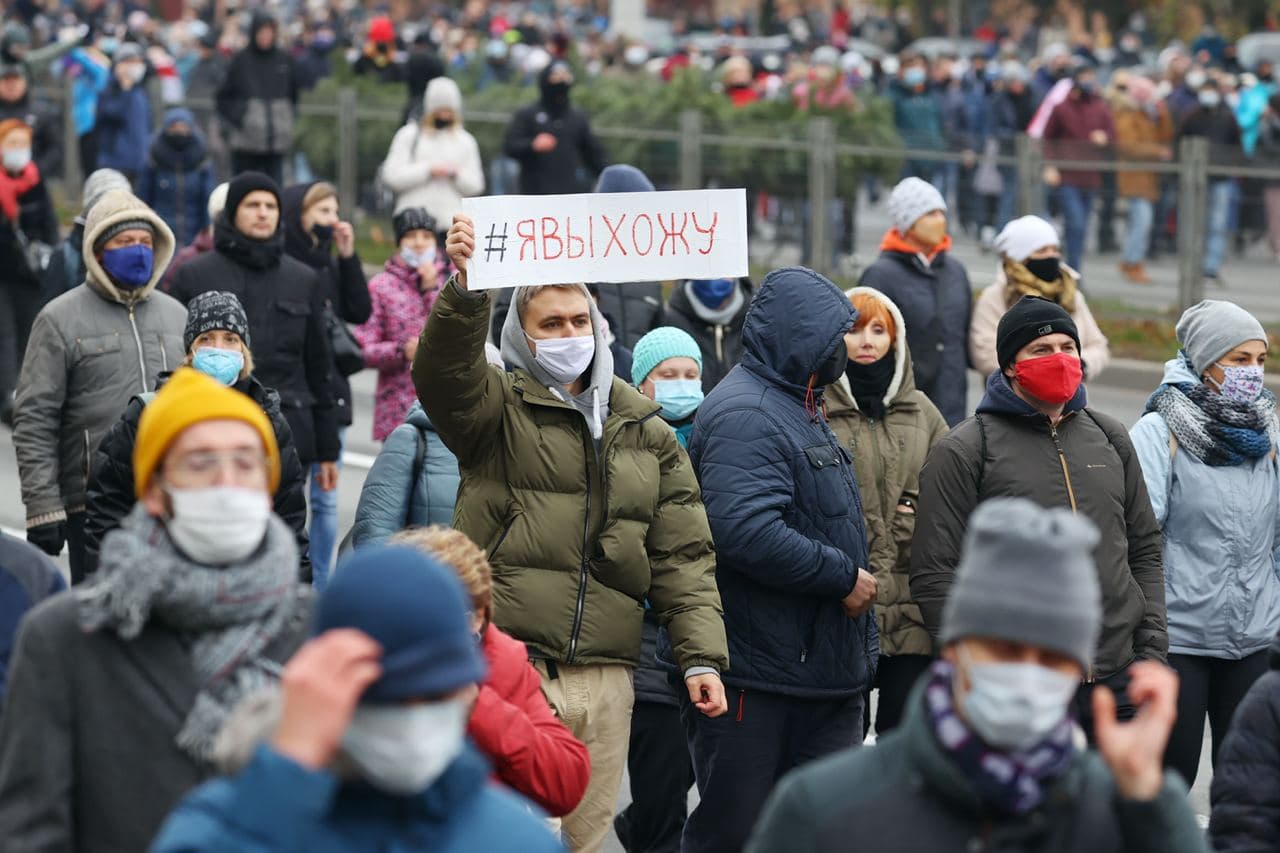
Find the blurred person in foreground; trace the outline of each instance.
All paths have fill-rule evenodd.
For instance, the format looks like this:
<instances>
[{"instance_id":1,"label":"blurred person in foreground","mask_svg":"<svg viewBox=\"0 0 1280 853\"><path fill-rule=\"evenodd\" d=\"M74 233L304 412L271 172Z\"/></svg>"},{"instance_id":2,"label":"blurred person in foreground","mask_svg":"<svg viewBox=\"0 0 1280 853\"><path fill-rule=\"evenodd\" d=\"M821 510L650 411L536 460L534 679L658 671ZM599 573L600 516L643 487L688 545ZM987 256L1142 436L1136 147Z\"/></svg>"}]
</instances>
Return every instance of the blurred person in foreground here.
<instances>
[{"instance_id":1,"label":"blurred person in foreground","mask_svg":"<svg viewBox=\"0 0 1280 853\"><path fill-rule=\"evenodd\" d=\"M280 461L270 421L254 401L192 368L180 369L143 413L133 454L135 507L104 543L99 570L88 583L43 604L27 617L20 630L0 732L0 834L7 848L73 850L89 853L145 849L171 807L211 773L215 736L239 699L278 680L280 667L302 642L311 613L311 590L297 582L297 551L292 531L271 512L271 495L280 480Z\"/></svg>"},{"instance_id":2,"label":"blurred person in foreground","mask_svg":"<svg viewBox=\"0 0 1280 853\"><path fill-rule=\"evenodd\" d=\"M1072 696L1090 666L1102 619L1097 579L1090 552L1099 539L1095 526L1063 509L1045 510L1025 499L1003 498L985 503L974 515L943 622L942 655L913 690L904 725L871 748L851 750L796 771L781 783L763 814L748 849L752 853L846 850L855 836L859 850L881 853L927 850L1004 849L1090 853L1195 853L1208 850L1181 780L1162 769L1162 755L1174 722L1178 679L1165 665L1148 661L1135 665L1127 692L1138 713L1129 723L1117 720L1115 697L1105 687L1092 690L1098 750L1083 748L1071 714Z\"/></svg>"},{"instance_id":3,"label":"blurred person in foreground","mask_svg":"<svg viewBox=\"0 0 1280 853\"><path fill-rule=\"evenodd\" d=\"M524 799L488 783L489 766L466 741L467 724L488 671L469 618L472 607L452 570L409 547L378 547L360 550L342 563L316 606L312 637L283 668L279 696L251 697L224 730L219 746L224 768L233 774L207 783L184 800L165 823L150 848L151 853L228 850L278 851L429 850L435 853L551 853L562 849Z\"/></svg>"}]
</instances>

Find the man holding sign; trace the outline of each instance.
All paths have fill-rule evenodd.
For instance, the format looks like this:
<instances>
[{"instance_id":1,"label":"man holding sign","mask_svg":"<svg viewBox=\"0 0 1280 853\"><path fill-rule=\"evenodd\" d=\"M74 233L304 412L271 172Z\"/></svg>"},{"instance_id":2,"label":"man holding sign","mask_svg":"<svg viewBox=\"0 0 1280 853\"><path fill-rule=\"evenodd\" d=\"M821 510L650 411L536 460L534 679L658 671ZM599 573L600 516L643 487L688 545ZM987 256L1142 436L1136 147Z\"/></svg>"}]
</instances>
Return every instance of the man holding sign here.
<instances>
[{"instance_id":1,"label":"man holding sign","mask_svg":"<svg viewBox=\"0 0 1280 853\"><path fill-rule=\"evenodd\" d=\"M692 704L707 717L723 714L728 707L719 674L729 665L709 528L691 465L653 403L614 376L598 310L581 283L518 288L501 335L502 356L513 369L509 374L487 365L483 352L492 297L475 277L476 230L470 217L456 216L445 247L459 272L441 292L422 337L412 371L418 395L443 441L458 457L462 477L454 525L486 548L494 574L494 623L528 645L552 707L591 752L593 778L581 805L563 821L564 840L573 850L598 850L609 829L626 756L633 699L632 670L639 656L645 598L667 629Z\"/></svg>"}]
</instances>

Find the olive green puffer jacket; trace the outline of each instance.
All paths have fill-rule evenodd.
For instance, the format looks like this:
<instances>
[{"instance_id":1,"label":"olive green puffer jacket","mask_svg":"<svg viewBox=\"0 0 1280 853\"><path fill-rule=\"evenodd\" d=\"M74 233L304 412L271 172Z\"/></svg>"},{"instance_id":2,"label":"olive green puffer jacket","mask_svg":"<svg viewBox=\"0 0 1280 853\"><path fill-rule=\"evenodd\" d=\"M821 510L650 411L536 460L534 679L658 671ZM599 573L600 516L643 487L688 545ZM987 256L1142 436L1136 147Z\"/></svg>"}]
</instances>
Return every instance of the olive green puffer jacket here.
<instances>
[{"instance_id":1,"label":"olive green puffer jacket","mask_svg":"<svg viewBox=\"0 0 1280 853\"><path fill-rule=\"evenodd\" d=\"M637 663L640 649L645 597L668 630L680 669L706 665L722 672L728 665L727 646L715 577L711 536L694 473L672 430L658 417L659 407L619 380L613 379L598 457L584 416L520 368L506 373L485 363L484 347L491 300L489 292L467 293L450 284L443 289L424 330L412 370L418 396L442 439L459 460L461 478L453 524L485 549L493 569L494 619L499 627L531 646L535 655L566 663Z\"/></svg>"},{"instance_id":2,"label":"olive green puffer jacket","mask_svg":"<svg viewBox=\"0 0 1280 853\"><path fill-rule=\"evenodd\" d=\"M928 454L947 432L947 423L933 403L915 387L912 365L901 314L891 301L869 288L855 288L848 293L870 292L884 299L896 321L895 371L886 394L888 402L883 420L875 422L859 410L851 395L847 377L828 387L825 395L830 427L853 458L867 528L871 568L878 582L876 605L882 655L931 655L934 648L917 605L912 600L909 581L910 556L919 492L919 473Z\"/></svg>"}]
</instances>

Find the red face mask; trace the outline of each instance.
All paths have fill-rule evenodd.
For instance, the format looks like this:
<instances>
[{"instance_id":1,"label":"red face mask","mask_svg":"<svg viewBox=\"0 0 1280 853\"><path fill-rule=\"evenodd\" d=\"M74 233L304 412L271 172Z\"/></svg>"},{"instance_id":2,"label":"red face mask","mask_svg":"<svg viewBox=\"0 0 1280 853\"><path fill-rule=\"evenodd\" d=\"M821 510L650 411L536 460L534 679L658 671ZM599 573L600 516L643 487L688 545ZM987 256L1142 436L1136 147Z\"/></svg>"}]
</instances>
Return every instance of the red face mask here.
<instances>
[{"instance_id":1,"label":"red face mask","mask_svg":"<svg viewBox=\"0 0 1280 853\"><path fill-rule=\"evenodd\" d=\"M1061 405L1072 399L1080 386L1083 377L1080 358L1071 353L1056 353L1052 355L1020 361L1015 366L1015 378L1028 394L1050 405Z\"/></svg>"}]
</instances>

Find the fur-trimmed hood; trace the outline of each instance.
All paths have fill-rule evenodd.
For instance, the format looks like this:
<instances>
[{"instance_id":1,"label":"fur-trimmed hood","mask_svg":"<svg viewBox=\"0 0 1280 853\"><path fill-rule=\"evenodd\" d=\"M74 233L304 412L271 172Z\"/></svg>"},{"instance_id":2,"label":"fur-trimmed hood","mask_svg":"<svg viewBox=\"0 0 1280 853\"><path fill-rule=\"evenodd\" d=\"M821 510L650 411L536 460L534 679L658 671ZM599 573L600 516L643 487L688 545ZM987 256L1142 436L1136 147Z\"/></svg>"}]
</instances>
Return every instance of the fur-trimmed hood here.
<instances>
[{"instance_id":1,"label":"fur-trimmed hood","mask_svg":"<svg viewBox=\"0 0 1280 853\"><path fill-rule=\"evenodd\" d=\"M867 295L875 297L885 305L894 321L895 327L894 353L895 357L894 374L887 388L883 401L886 408L899 398L916 390L910 352L907 342L905 321L897 305L887 296L878 290L868 287L855 287L846 291L845 295L851 299L856 296ZM847 375L842 373L838 382L847 396L852 399ZM856 401L852 404L857 407Z\"/></svg>"},{"instance_id":2,"label":"fur-trimmed hood","mask_svg":"<svg viewBox=\"0 0 1280 853\"><path fill-rule=\"evenodd\" d=\"M147 299L163 276L175 252L175 238L168 225L143 202L131 193L123 190L112 190L103 195L86 215L82 253L86 271L86 283L98 294L111 301L127 304ZM114 225L129 220L146 220L154 230L154 258L151 278L146 284L132 291L120 288L113 282L94 254L93 246L99 235Z\"/></svg>"}]
</instances>

